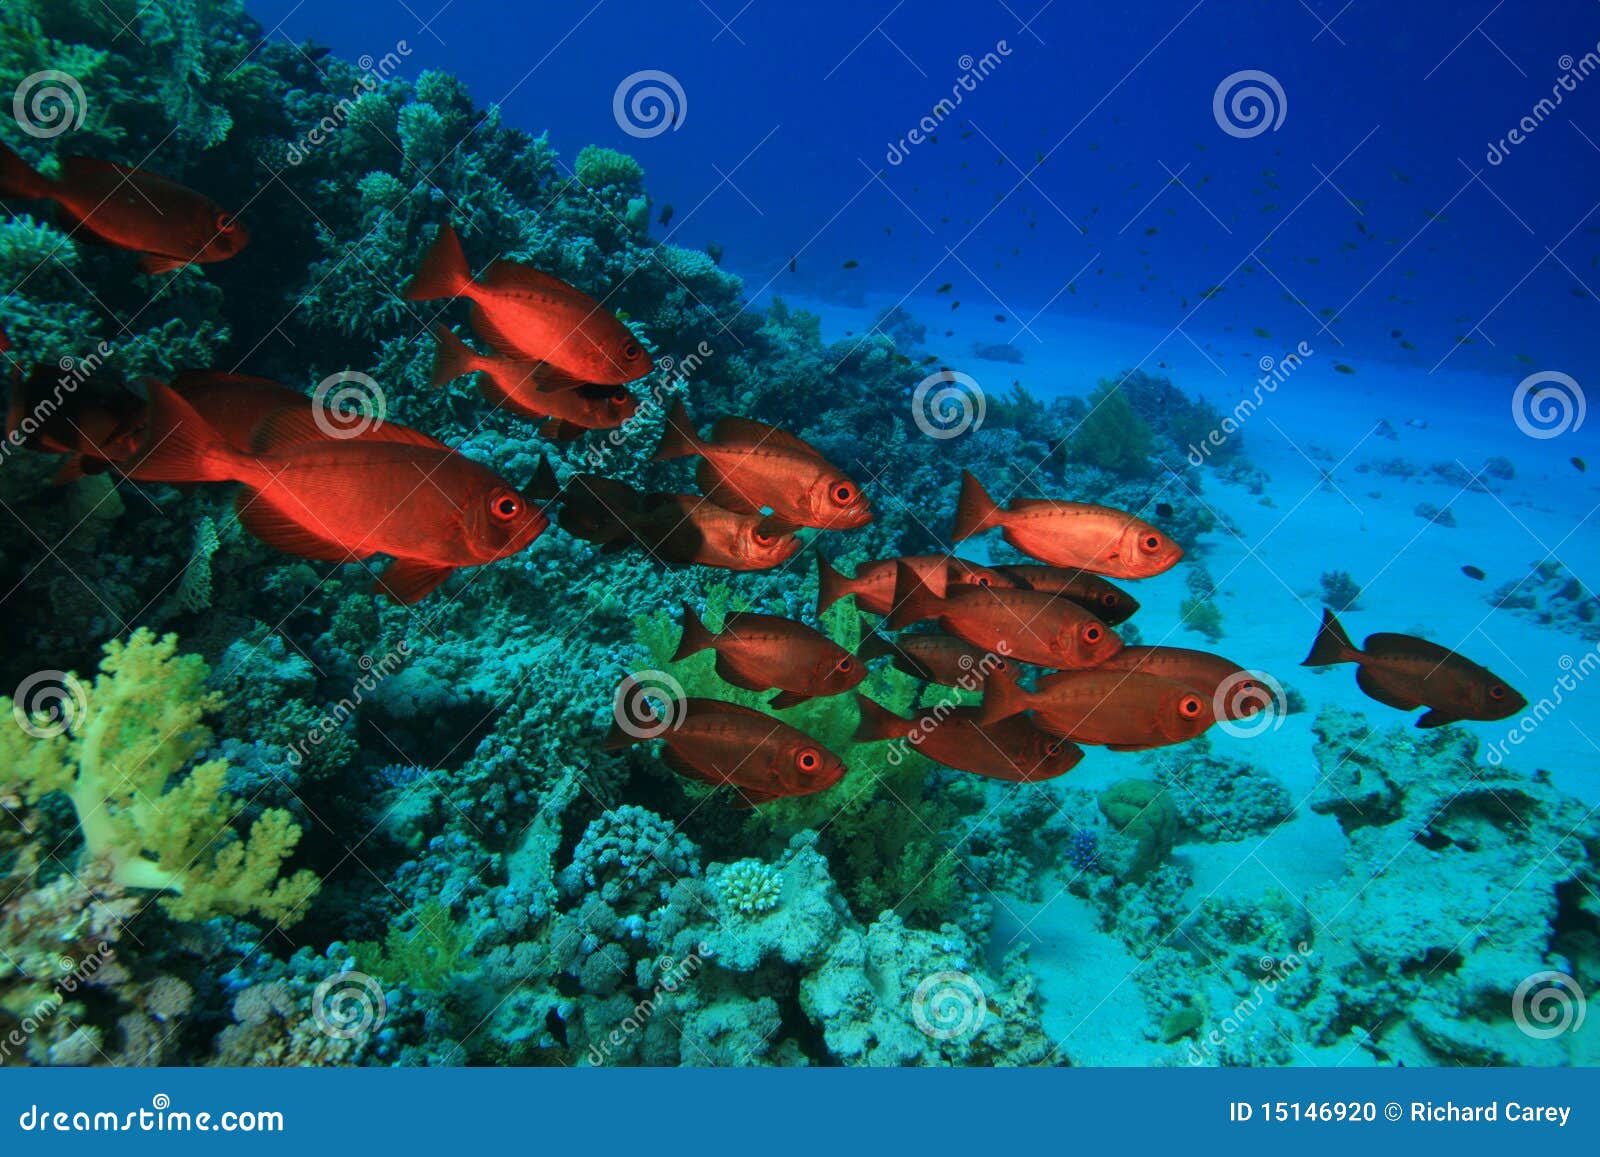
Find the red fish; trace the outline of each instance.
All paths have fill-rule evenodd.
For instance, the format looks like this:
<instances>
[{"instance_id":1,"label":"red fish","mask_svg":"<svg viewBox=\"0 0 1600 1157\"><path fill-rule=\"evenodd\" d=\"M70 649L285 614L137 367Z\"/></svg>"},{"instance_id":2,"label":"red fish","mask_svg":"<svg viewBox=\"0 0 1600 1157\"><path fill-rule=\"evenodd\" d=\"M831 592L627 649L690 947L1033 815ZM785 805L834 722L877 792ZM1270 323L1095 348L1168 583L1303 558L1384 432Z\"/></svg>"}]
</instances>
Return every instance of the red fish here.
<instances>
[{"instance_id":1,"label":"red fish","mask_svg":"<svg viewBox=\"0 0 1600 1157\"><path fill-rule=\"evenodd\" d=\"M696 480L707 497L726 509L751 515L770 510L766 528L773 533L801 527L841 530L861 527L872 520L872 510L857 484L801 439L778 428L744 418L724 417L714 425L711 439L702 439L697 433L681 400L674 403L654 459L658 461L696 455L701 457Z\"/></svg>"},{"instance_id":2,"label":"red fish","mask_svg":"<svg viewBox=\"0 0 1600 1157\"><path fill-rule=\"evenodd\" d=\"M660 736L664 743L662 760L681 776L714 786L733 787L732 807L747 808L781 798L814 794L837 784L847 771L841 759L805 733L768 715L743 706L705 698L689 698L673 705ZM614 722L604 744L609 751L640 743L647 737Z\"/></svg>"},{"instance_id":3,"label":"red fish","mask_svg":"<svg viewBox=\"0 0 1600 1157\"><path fill-rule=\"evenodd\" d=\"M0 196L52 200L58 204L73 234L80 230L107 244L142 254L138 265L149 275L177 270L188 264L220 262L236 255L249 241L249 231L237 217L203 195L156 174L86 157L67 157L62 163L62 177L56 181L37 172L11 149L0 144Z\"/></svg>"},{"instance_id":4,"label":"red fish","mask_svg":"<svg viewBox=\"0 0 1600 1157\"><path fill-rule=\"evenodd\" d=\"M475 353L450 330L441 325L435 330L439 344L431 384L437 388L466 374L480 373L479 390L494 405L536 420L546 420L540 432L558 440L570 440L586 430L616 428L638 413L638 400L623 386L594 386L581 383L572 388L548 386L550 376L547 363Z\"/></svg>"},{"instance_id":5,"label":"red fish","mask_svg":"<svg viewBox=\"0 0 1600 1157\"><path fill-rule=\"evenodd\" d=\"M986 682L979 719L987 726L1032 709L1035 726L1080 744L1103 745L1115 751L1143 750L1187 741L1202 733L1214 721L1208 700L1194 688L1164 677L1135 672L1101 670L1064 671L1040 678L1033 693L1022 690L1010 672L998 672Z\"/></svg>"},{"instance_id":6,"label":"red fish","mask_svg":"<svg viewBox=\"0 0 1600 1157\"><path fill-rule=\"evenodd\" d=\"M654 363L631 331L597 301L551 275L505 260L495 260L478 279L472 279L459 238L451 226L443 225L405 294L407 300L465 297L472 301L472 324L477 335L504 357L547 363L539 378L547 387L557 389L583 384L622 385L650 372Z\"/></svg>"},{"instance_id":7,"label":"red fish","mask_svg":"<svg viewBox=\"0 0 1600 1157\"><path fill-rule=\"evenodd\" d=\"M952 541L960 541L994 527L1000 527L1005 540L1031 557L1055 566L1128 579L1151 577L1172 568L1183 556L1183 550L1164 533L1127 512L1094 504L1035 498L1013 500L1009 509L1000 507L971 473L964 470Z\"/></svg>"},{"instance_id":8,"label":"red fish","mask_svg":"<svg viewBox=\"0 0 1600 1157\"><path fill-rule=\"evenodd\" d=\"M858 742L889 740L909 741L920 753L945 766L994 779L1022 783L1038 782L1066 774L1084 758L1084 750L1069 740L1043 732L1019 715L985 727L979 721L977 707L956 707L935 721L904 719L857 692L860 721L853 738Z\"/></svg>"},{"instance_id":9,"label":"red fish","mask_svg":"<svg viewBox=\"0 0 1600 1157\"><path fill-rule=\"evenodd\" d=\"M818 614L841 598L853 594L857 608L881 615L888 615L892 610L897 564L903 563L919 571L936 595L944 594L939 574L944 571L944 583L952 582L985 587L1006 588L1021 585L997 571L963 559L941 555L909 556L859 563L853 578L842 575L818 551Z\"/></svg>"},{"instance_id":10,"label":"red fish","mask_svg":"<svg viewBox=\"0 0 1600 1157\"><path fill-rule=\"evenodd\" d=\"M1194 688L1208 697L1208 710L1220 711L1220 718L1236 721L1255 715L1273 702L1273 692L1267 684L1233 662L1215 654L1186 648L1159 646L1128 646L1101 666L1102 670L1136 672L1165 677Z\"/></svg>"},{"instance_id":11,"label":"red fish","mask_svg":"<svg viewBox=\"0 0 1600 1157\"><path fill-rule=\"evenodd\" d=\"M771 707L784 710L816 697L836 695L857 686L866 674L865 665L829 638L804 624L778 616L745 612L728 613L721 632L710 632L687 604L683 610L681 639L673 659L674 663L708 648L716 651L716 671L724 681L747 690L760 691L777 688L780 693L768 702Z\"/></svg>"},{"instance_id":12,"label":"red fish","mask_svg":"<svg viewBox=\"0 0 1600 1157\"><path fill-rule=\"evenodd\" d=\"M1044 565L1007 565L994 568L1014 581L1014 585L1050 592L1069 599L1095 614L1108 625L1115 626L1129 619L1139 609L1139 603L1130 595L1102 577L1088 572Z\"/></svg>"},{"instance_id":13,"label":"red fish","mask_svg":"<svg viewBox=\"0 0 1600 1157\"><path fill-rule=\"evenodd\" d=\"M877 634L869 634L857 649L863 661L890 655L893 667L917 678L949 686L977 687L995 670L1007 669L1007 659L961 639L937 633L903 633L891 640Z\"/></svg>"},{"instance_id":14,"label":"red fish","mask_svg":"<svg viewBox=\"0 0 1600 1157\"><path fill-rule=\"evenodd\" d=\"M152 383L147 428L139 450L130 459L129 473L150 481L244 483L235 500L241 524L271 547L306 558L344 562L386 553L394 559L375 587L403 604L418 601L461 567L478 565L519 553L549 525L543 511L493 472L427 436L393 423L381 423L356 436L330 437L319 427L311 405L271 414L254 433L255 453L243 453L230 444L174 390Z\"/></svg>"},{"instance_id":15,"label":"red fish","mask_svg":"<svg viewBox=\"0 0 1600 1157\"><path fill-rule=\"evenodd\" d=\"M899 568L894 610L887 623L893 630L923 619L935 619L944 630L997 655L1050 668L1086 668L1098 665L1121 649L1121 639L1097 617L1068 600L1059 599L1047 592L1013 589L998 590L959 584L949 587L944 598L937 597L914 570L903 565Z\"/></svg>"},{"instance_id":16,"label":"red fish","mask_svg":"<svg viewBox=\"0 0 1600 1157\"><path fill-rule=\"evenodd\" d=\"M1526 699L1486 668L1435 643L1409 635L1393 633L1372 633L1358 649L1330 609L1324 609L1322 625L1304 666L1322 666L1350 662L1357 663L1357 684L1368 697L1406 712L1421 706L1431 708L1416 721L1419 728L1432 728L1463 720L1493 721L1506 718L1527 708Z\"/></svg>"}]
</instances>

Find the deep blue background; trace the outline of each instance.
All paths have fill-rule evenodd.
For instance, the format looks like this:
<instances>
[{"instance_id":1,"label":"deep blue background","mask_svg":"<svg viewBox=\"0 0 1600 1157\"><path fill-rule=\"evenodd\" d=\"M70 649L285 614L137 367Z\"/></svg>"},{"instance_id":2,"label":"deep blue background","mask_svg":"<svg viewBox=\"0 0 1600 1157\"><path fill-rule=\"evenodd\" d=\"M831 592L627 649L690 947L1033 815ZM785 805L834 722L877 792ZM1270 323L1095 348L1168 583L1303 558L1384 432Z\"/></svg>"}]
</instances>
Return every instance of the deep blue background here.
<instances>
[{"instance_id":1,"label":"deep blue background","mask_svg":"<svg viewBox=\"0 0 1600 1157\"><path fill-rule=\"evenodd\" d=\"M673 240L694 247L716 240L752 288L888 303L949 281L966 309L1028 318L1043 307L1170 328L1186 317L1209 286L1225 286L1188 325L1211 338L1275 353L1308 336L1321 351L1334 343L1316 332L1329 309L1350 361L1388 359L1426 373L1437 367L1489 370L1499 379L1547 368L1597 380L1591 337L1600 321L1600 72L1590 78L1500 166L1488 166L1484 152L1552 89L1564 54L1580 58L1600 41L1600 6L1590 0L1523 3L1351 0L1106 4L1029 1L657 0L376 0L348 5L248 0L274 39L315 40L352 59L410 45L403 75L439 67L465 78L480 103L499 102L509 123L549 134L567 161L591 141L632 151L644 164L655 205L674 204ZM1248 140L1224 135L1212 117L1212 93L1223 76L1250 67L1272 73L1287 93L1282 128ZM624 134L611 114L617 82L641 68L671 72L688 95L679 129L643 141ZM896 167L884 154L957 81L963 54L979 58L1004 39L1013 51L943 128ZM1273 350L1249 334L1268 330Z\"/></svg>"}]
</instances>

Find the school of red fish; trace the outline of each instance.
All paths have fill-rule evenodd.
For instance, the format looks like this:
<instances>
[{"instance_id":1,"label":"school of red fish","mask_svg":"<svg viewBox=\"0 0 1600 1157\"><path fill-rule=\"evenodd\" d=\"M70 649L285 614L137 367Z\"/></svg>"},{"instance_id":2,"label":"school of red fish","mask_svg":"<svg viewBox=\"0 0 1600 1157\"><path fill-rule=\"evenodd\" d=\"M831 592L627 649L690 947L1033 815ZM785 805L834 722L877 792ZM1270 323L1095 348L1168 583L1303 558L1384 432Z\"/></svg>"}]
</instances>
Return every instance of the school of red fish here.
<instances>
[{"instance_id":1,"label":"school of red fish","mask_svg":"<svg viewBox=\"0 0 1600 1157\"><path fill-rule=\"evenodd\" d=\"M561 486L547 464L522 488L426 434L382 419L351 429L303 393L266 379L206 369L145 382L143 397L121 383L91 380L63 395L54 366L26 371L13 355L6 433L11 445L65 457L57 483L103 472L141 482L238 484L234 505L242 526L279 552L334 563L390 557L374 589L405 605L423 599L455 571L519 554L547 529L556 507L560 529L607 552L639 549L663 564L751 571L780 567L804 547L798 530L847 531L869 524L874 512L860 485L795 434L740 416L722 416L702 435L680 399L669 411L655 460L696 457L698 494L644 493L602 474L574 474ZM846 597L897 635L868 632L854 655L809 625L773 614L730 613L714 633L686 606L676 660L708 650L723 681L752 692L777 692L765 705L779 711L821 697L852 693L860 711L855 740L909 743L941 765L994 779L1028 784L1070 772L1090 744L1130 752L1188 741L1217 723L1280 709L1266 681L1220 655L1173 646L1125 646L1116 631L1140 606L1113 582L1161 575L1184 557L1180 545L1127 510L1042 497L997 502L978 479L963 470L951 542L994 530L1034 564L989 566L949 555L919 555L863 562L847 577L818 553L819 613ZM448 327L438 326L433 387L473 373L488 403L537 422L544 436L561 442L625 424L641 407L629 386L654 370L654 360L631 330L597 301L545 272L499 259L474 278L455 230L443 225L404 295L410 300L466 298L471 331L492 352L479 354ZM236 256L251 239L243 221L201 194L153 173L78 156L62 160L59 179L44 176L0 144L0 197L54 201L73 235L139 254L139 267L151 277ZM843 760L802 731L764 712L716 699L686 698L661 736L665 763L684 777L732 791L729 802L742 807L830 789L847 774ZM1494 674L1452 651L1410 635L1374 634L1359 650L1329 611L1304 666L1355 663L1362 692L1400 710L1428 707L1417 726L1507 718L1527 703ZM976 705L951 701L922 719L904 719L856 691L878 658L921 681L982 693ZM605 744L618 749L654 736L617 722ZM1041 668L1027 690L1017 665Z\"/></svg>"}]
</instances>

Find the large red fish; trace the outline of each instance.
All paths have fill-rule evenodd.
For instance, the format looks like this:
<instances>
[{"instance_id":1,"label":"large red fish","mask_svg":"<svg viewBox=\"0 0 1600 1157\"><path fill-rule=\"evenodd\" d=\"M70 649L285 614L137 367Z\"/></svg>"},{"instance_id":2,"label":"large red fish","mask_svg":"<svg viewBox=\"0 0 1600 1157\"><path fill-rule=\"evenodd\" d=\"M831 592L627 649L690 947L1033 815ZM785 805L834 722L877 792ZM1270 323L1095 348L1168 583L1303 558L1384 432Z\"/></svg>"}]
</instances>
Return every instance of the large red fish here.
<instances>
[{"instance_id":1,"label":"large red fish","mask_svg":"<svg viewBox=\"0 0 1600 1157\"><path fill-rule=\"evenodd\" d=\"M726 786L733 788L732 807L747 808L781 798L813 794L837 784L847 771L840 759L810 736L760 711L713 699L689 698L673 704L662 719L663 761L682 776L717 787ZM642 742L655 727L628 729L614 721L604 745L612 751Z\"/></svg>"},{"instance_id":2,"label":"large red fish","mask_svg":"<svg viewBox=\"0 0 1600 1157\"><path fill-rule=\"evenodd\" d=\"M1432 728L1463 720L1496 721L1520 712L1528 705L1524 697L1487 669L1453 651L1414 636L1395 633L1378 633L1367 636L1362 648L1357 648L1331 610L1324 609L1322 625L1304 666L1321 666L1352 662L1358 664L1356 676L1359 688L1372 699L1406 712L1424 706L1431 708L1417 719L1416 727Z\"/></svg>"},{"instance_id":3,"label":"large red fish","mask_svg":"<svg viewBox=\"0 0 1600 1157\"><path fill-rule=\"evenodd\" d=\"M1129 619L1139 609L1139 603L1130 595L1102 577L1085 571L1038 564L1034 565L1005 565L994 568L1018 586L1054 593L1075 602L1094 613L1108 625L1115 626Z\"/></svg>"},{"instance_id":4,"label":"large red fish","mask_svg":"<svg viewBox=\"0 0 1600 1157\"><path fill-rule=\"evenodd\" d=\"M889 656L893 667L917 678L949 686L978 687L992 671L1007 669L1007 660L959 638L931 632L927 633L903 633L891 640L875 633L867 636L858 647L858 655L863 661Z\"/></svg>"},{"instance_id":5,"label":"large red fish","mask_svg":"<svg viewBox=\"0 0 1600 1157\"><path fill-rule=\"evenodd\" d=\"M926 619L935 619L944 630L995 654L1050 668L1086 668L1098 665L1121 649L1121 639L1097 617L1076 604L1046 592L1015 589L995 589L959 584L950 586L942 599L930 590L916 571L903 565L899 567L894 609L887 623L893 630Z\"/></svg>"},{"instance_id":6,"label":"large red fish","mask_svg":"<svg viewBox=\"0 0 1600 1157\"><path fill-rule=\"evenodd\" d=\"M254 432L255 453L238 451L175 391L154 382L144 438L130 460L129 473L146 480L176 482L241 482L235 506L242 524L271 547L306 558L344 562L386 553L394 558L375 587L402 603L417 602L460 567L479 565L520 552L549 525L543 511L495 473L424 435L393 423L381 423L360 434L335 439L321 430L311 404L271 414Z\"/></svg>"},{"instance_id":7,"label":"large red fish","mask_svg":"<svg viewBox=\"0 0 1600 1157\"><path fill-rule=\"evenodd\" d=\"M739 513L757 514L770 509L765 528L774 533L802 527L839 530L861 527L872 520L871 508L857 484L800 438L778 428L752 420L729 416L718 420L709 439L699 437L682 401L674 402L654 458L660 460L700 455L697 481L705 495L720 506Z\"/></svg>"},{"instance_id":8,"label":"large red fish","mask_svg":"<svg viewBox=\"0 0 1600 1157\"><path fill-rule=\"evenodd\" d=\"M830 564L818 551L818 615L844 596L854 596L857 608L881 615L888 615L892 608L898 563L903 563L919 571L934 593L942 596L944 584L952 582L985 587L1006 588L1022 585L995 570L963 559L941 555L921 555L870 561L857 564L855 577L847 577ZM943 571L943 583L937 581Z\"/></svg>"},{"instance_id":9,"label":"large red fish","mask_svg":"<svg viewBox=\"0 0 1600 1157\"><path fill-rule=\"evenodd\" d=\"M62 161L62 177L56 181L37 172L10 148L0 144L0 196L52 200L59 205L72 234L80 230L105 243L142 254L138 265L150 275L171 272L188 264L224 261L238 253L249 241L249 231L237 217L203 195L159 175L105 161L75 155Z\"/></svg>"},{"instance_id":10,"label":"large red fish","mask_svg":"<svg viewBox=\"0 0 1600 1157\"><path fill-rule=\"evenodd\" d=\"M1043 732L1019 715L988 726L979 723L977 707L959 707L946 711L936 720L906 720L857 692L860 721L853 738L858 742L905 740L925 756L948 767L999 780L1023 783L1039 782L1066 774L1083 759L1084 750L1069 740Z\"/></svg>"},{"instance_id":11,"label":"large red fish","mask_svg":"<svg viewBox=\"0 0 1600 1157\"><path fill-rule=\"evenodd\" d=\"M1217 711L1222 719L1237 721L1256 714L1273 703L1274 693L1269 684L1226 658L1207 652L1185 648L1161 646L1128 646L1101 665L1101 670L1135 672L1165 677L1194 688L1207 697L1207 711Z\"/></svg>"},{"instance_id":12,"label":"large red fish","mask_svg":"<svg viewBox=\"0 0 1600 1157\"><path fill-rule=\"evenodd\" d=\"M548 364L529 360L479 354L469 348L458 336L442 325L436 328L438 347L431 383L436 388L466 374L480 373L479 391L490 403L535 420L544 420L541 433L558 440L571 440L587 430L617 428L637 413L638 401L625 387L580 384L573 388L548 388Z\"/></svg>"},{"instance_id":13,"label":"large red fish","mask_svg":"<svg viewBox=\"0 0 1600 1157\"><path fill-rule=\"evenodd\" d=\"M472 324L477 335L505 357L548 363L540 381L554 389L583 384L622 385L650 372L654 363L631 331L597 301L552 275L506 260L495 260L477 280L472 278L457 232L444 224L405 294L407 300L465 297L472 301Z\"/></svg>"},{"instance_id":14,"label":"large red fish","mask_svg":"<svg viewBox=\"0 0 1600 1157\"><path fill-rule=\"evenodd\" d=\"M957 542L997 526L1008 543L1034 558L1057 567L1087 570L1099 574L1128 579L1151 577L1172 568L1183 556L1183 550L1164 533L1127 512L1095 504L1036 498L1014 499L1008 509L999 506L970 472L964 470L952 540Z\"/></svg>"},{"instance_id":15,"label":"large red fish","mask_svg":"<svg viewBox=\"0 0 1600 1157\"><path fill-rule=\"evenodd\" d=\"M1198 690L1173 680L1139 672L1076 670L1040 677L1033 693L1022 690L1010 672L997 672L987 680L979 718L987 727L1031 709L1036 727L1082 744L1103 745L1115 751L1141 750L1188 741L1203 732L1214 720L1208 700Z\"/></svg>"},{"instance_id":16,"label":"large red fish","mask_svg":"<svg viewBox=\"0 0 1600 1157\"><path fill-rule=\"evenodd\" d=\"M730 684L752 691L780 690L768 705L783 710L817 697L836 695L857 686L866 674L865 665L829 638L804 624L778 616L747 612L727 613L721 632L712 633L686 604L683 611L681 639L672 661L677 662L708 648L715 650L717 675Z\"/></svg>"}]
</instances>

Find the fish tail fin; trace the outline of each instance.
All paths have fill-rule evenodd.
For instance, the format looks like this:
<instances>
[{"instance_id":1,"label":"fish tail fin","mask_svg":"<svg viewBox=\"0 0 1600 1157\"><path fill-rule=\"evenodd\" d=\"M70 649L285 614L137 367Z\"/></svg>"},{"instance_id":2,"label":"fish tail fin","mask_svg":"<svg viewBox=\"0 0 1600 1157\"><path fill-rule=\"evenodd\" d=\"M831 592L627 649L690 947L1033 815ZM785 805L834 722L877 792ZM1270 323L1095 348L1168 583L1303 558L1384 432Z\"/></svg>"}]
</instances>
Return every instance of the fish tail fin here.
<instances>
[{"instance_id":1,"label":"fish tail fin","mask_svg":"<svg viewBox=\"0 0 1600 1157\"><path fill-rule=\"evenodd\" d=\"M856 743L906 738L914 724L896 714L857 691L854 696L859 713L859 721L852 738Z\"/></svg>"},{"instance_id":2,"label":"fish tail fin","mask_svg":"<svg viewBox=\"0 0 1600 1157\"><path fill-rule=\"evenodd\" d=\"M714 645L714 637L692 608L686 603L683 608L681 622L682 632L679 644L672 658L672 662L677 662Z\"/></svg>"},{"instance_id":3,"label":"fish tail fin","mask_svg":"<svg viewBox=\"0 0 1600 1157\"><path fill-rule=\"evenodd\" d=\"M701 442L686 408L681 398L674 401L663 429L661 440L651 460L659 461L695 455L700 452Z\"/></svg>"},{"instance_id":4,"label":"fish tail fin","mask_svg":"<svg viewBox=\"0 0 1600 1157\"><path fill-rule=\"evenodd\" d=\"M816 552L818 567L818 591L817 614L820 615L841 598L851 593L850 580L831 565L819 548Z\"/></svg>"},{"instance_id":5,"label":"fish tail fin","mask_svg":"<svg viewBox=\"0 0 1600 1157\"><path fill-rule=\"evenodd\" d=\"M993 670L984 682L979 718L980 726L988 727L1019 714L1028 709L1028 694L1020 687L1013 672L1008 668Z\"/></svg>"},{"instance_id":6,"label":"fish tail fin","mask_svg":"<svg viewBox=\"0 0 1600 1157\"><path fill-rule=\"evenodd\" d=\"M927 585L918 571L900 561L896 568L896 583L893 606L887 623L890 629L899 629L912 623L936 617L940 614L942 601Z\"/></svg>"},{"instance_id":7,"label":"fish tail fin","mask_svg":"<svg viewBox=\"0 0 1600 1157\"><path fill-rule=\"evenodd\" d=\"M470 271L457 233L448 223L440 227L439 234L424 255L416 273L404 296L408 300L427 300L462 296L471 285Z\"/></svg>"},{"instance_id":8,"label":"fish tail fin","mask_svg":"<svg viewBox=\"0 0 1600 1157\"><path fill-rule=\"evenodd\" d=\"M1311 650L1301 666L1322 666L1358 660L1361 653L1331 610L1324 607L1322 623Z\"/></svg>"},{"instance_id":9,"label":"fish tail fin","mask_svg":"<svg viewBox=\"0 0 1600 1157\"><path fill-rule=\"evenodd\" d=\"M36 170L16 152L0 143L0 196L35 199L49 199L56 195L54 184Z\"/></svg>"},{"instance_id":10,"label":"fish tail fin","mask_svg":"<svg viewBox=\"0 0 1600 1157\"><path fill-rule=\"evenodd\" d=\"M461 338L446 326L440 324L435 331L437 346L430 381L431 388L439 388L458 378L474 371L476 356Z\"/></svg>"},{"instance_id":11,"label":"fish tail fin","mask_svg":"<svg viewBox=\"0 0 1600 1157\"><path fill-rule=\"evenodd\" d=\"M1003 511L970 471L963 470L954 527L951 534L952 541L958 542L989 529L999 524Z\"/></svg>"},{"instance_id":12,"label":"fish tail fin","mask_svg":"<svg viewBox=\"0 0 1600 1157\"><path fill-rule=\"evenodd\" d=\"M153 381L147 383L148 399L145 428L134 451L117 466L125 475L143 481L188 482L252 481L263 472L258 459L233 448L186 400L166 385Z\"/></svg>"}]
</instances>

